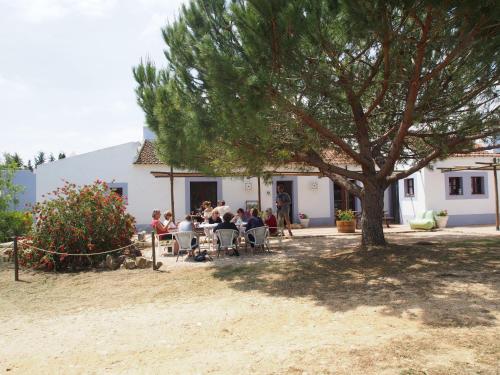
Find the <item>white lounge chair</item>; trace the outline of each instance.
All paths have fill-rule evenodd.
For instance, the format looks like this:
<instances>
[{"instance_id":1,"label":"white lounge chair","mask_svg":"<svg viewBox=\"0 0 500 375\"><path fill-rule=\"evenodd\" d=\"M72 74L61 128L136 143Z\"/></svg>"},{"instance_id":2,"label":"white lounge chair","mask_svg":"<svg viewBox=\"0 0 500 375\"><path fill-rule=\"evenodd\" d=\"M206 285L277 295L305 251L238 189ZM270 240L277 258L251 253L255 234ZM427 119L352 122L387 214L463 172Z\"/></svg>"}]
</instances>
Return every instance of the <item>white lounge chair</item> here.
<instances>
[{"instance_id":1,"label":"white lounge chair","mask_svg":"<svg viewBox=\"0 0 500 375\"><path fill-rule=\"evenodd\" d=\"M220 229L215 232L219 241L217 248L217 256L219 257L221 249L223 249L226 251L229 249L233 249L238 250L238 245L236 240L239 236L239 232L233 229Z\"/></svg>"},{"instance_id":2,"label":"white lounge chair","mask_svg":"<svg viewBox=\"0 0 500 375\"><path fill-rule=\"evenodd\" d=\"M174 236L177 241L179 245L179 250L177 256L176 262L177 262L181 251L187 251L188 255L191 253L193 253L194 249L198 247L199 243L198 238L195 232L191 231L186 231L182 232L183 231L174 233ZM195 237L196 241L193 245L193 238Z\"/></svg>"},{"instance_id":3,"label":"white lounge chair","mask_svg":"<svg viewBox=\"0 0 500 375\"><path fill-rule=\"evenodd\" d=\"M266 248L270 252L269 245L269 232L268 227L265 226L261 227L253 228L245 232L245 251L248 244L252 245L252 254L255 247L261 247L265 252ZM249 235L254 236L252 240Z\"/></svg>"}]
</instances>

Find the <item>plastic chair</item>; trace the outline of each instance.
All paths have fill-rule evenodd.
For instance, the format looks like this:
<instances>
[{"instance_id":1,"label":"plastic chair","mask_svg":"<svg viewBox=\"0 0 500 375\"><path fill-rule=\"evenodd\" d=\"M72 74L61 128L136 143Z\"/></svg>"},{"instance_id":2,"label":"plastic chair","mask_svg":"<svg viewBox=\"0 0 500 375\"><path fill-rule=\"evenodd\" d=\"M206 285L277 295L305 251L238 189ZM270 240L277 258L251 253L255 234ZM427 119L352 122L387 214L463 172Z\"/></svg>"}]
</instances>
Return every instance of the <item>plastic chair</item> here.
<instances>
[{"instance_id":1,"label":"plastic chair","mask_svg":"<svg viewBox=\"0 0 500 375\"><path fill-rule=\"evenodd\" d=\"M218 258L222 249L226 251L231 248L232 249L238 250L238 245L236 240L239 236L239 232L233 229L218 229L215 233L219 241L217 251Z\"/></svg>"},{"instance_id":2,"label":"plastic chair","mask_svg":"<svg viewBox=\"0 0 500 375\"><path fill-rule=\"evenodd\" d=\"M263 226L263 227L252 228L245 233L245 251L248 243L251 245L253 250L256 247L262 247L263 251L267 248L268 251L270 251L269 246L269 231L267 227ZM252 235L253 239L249 236Z\"/></svg>"},{"instance_id":3,"label":"plastic chair","mask_svg":"<svg viewBox=\"0 0 500 375\"><path fill-rule=\"evenodd\" d=\"M198 239L196 233L192 231L185 231L183 232L178 232L174 233L174 236L177 241L179 245L179 250L177 256L176 262L177 262L181 251L187 251L189 255L193 250L199 246ZM196 241L193 245L193 238L197 240Z\"/></svg>"},{"instance_id":4,"label":"plastic chair","mask_svg":"<svg viewBox=\"0 0 500 375\"><path fill-rule=\"evenodd\" d=\"M165 234L158 235L155 230L154 235L155 233L155 241L158 245L158 249L159 249L161 254L164 254L161 250L163 241L163 246L165 252L165 249L167 253L174 253L174 243L173 239L171 240L166 239L162 239L162 237L165 237ZM168 233L172 235L174 234L172 233Z\"/></svg>"}]
</instances>

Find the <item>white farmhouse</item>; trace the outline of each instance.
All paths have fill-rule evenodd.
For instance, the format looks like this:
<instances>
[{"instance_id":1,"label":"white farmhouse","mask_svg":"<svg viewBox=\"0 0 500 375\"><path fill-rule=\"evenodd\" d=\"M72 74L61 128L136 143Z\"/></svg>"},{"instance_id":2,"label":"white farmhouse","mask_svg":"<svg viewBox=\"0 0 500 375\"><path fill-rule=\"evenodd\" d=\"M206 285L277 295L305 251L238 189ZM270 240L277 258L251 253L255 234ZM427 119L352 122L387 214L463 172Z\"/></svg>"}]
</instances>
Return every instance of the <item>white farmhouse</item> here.
<instances>
[{"instance_id":1,"label":"white farmhouse","mask_svg":"<svg viewBox=\"0 0 500 375\"><path fill-rule=\"evenodd\" d=\"M40 166L36 171L36 201L44 200L42 196L62 185L64 180L80 185L89 184L98 179L106 181L119 193L127 197L129 212L136 218L138 228L143 229L149 226L153 209L168 210L171 202L170 179L161 177L169 176L170 167L160 162L154 152L152 133L145 128L143 142L131 142L59 160ZM188 171L174 170L173 193L177 220L200 206L202 201L209 200L215 203L222 198L235 212L238 207L245 208L258 200L259 184L262 208L274 207L277 183L285 183L285 189L292 197L292 220L298 222L299 212L309 215L311 226L334 225L336 209L350 208L357 211L361 209L359 202L338 185L317 173L286 169L275 174L269 182L259 182L257 178L231 177L208 177ZM493 172L461 172L443 173L437 168L461 165L473 165L478 161L491 161L493 157L500 157L500 154L483 152L470 155L461 155L434 163L433 169L425 168L388 188L385 195L385 209L387 216L393 217L395 221L405 223L419 212L425 210L449 210L449 225L488 224L495 223ZM338 159L338 164L346 168L357 168L344 160Z\"/></svg>"}]
</instances>

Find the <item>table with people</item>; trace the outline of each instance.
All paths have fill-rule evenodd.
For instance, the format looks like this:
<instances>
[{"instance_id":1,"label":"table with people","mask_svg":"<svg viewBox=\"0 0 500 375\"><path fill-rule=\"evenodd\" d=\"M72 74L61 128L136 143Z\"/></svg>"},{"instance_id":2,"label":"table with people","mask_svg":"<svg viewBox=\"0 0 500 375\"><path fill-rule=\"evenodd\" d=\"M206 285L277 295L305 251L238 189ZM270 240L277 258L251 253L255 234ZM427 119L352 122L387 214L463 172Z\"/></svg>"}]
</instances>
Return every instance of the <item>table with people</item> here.
<instances>
[{"instance_id":1,"label":"table with people","mask_svg":"<svg viewBox=\"0 0 500 375\"><path fill-rule=\"evenodd\" d=\"M152 220L151 224L152 228L158 236L160 241L166 240L173 242L173 255L178 255L179 251L179 244L175 233L184 232L193 232L195 236L192 241L191 251L188 251L188 256L193 256L196 249L200 252L200 237L204 236L209 250L218 248L219 240L215 234L218 230L227 229L231 229L239 233L235 238L237 245L241 245L242 238L249 243L252 248L254 239L252 234L247 233L255 228L262 227L268 227L268 234L272 236L277 234L278 230L277 225L277 220L270 207L265 212L265 222L259 215L259 211L255 207L249 214L242 208L237 209L236 214L231 213L229 206L226 206L224 201L218 202L218 206L214 208L211 207L211 202L203 202L202 208L204 208L202 212L203 222L198 222L196 215L188 214L183 220L177 224L173 220L171 211L165 211L163 222L161 219L161 211L155 209L152 214ZM240 256L236 247L228 255Z\"/></svg>"}]
</instances>

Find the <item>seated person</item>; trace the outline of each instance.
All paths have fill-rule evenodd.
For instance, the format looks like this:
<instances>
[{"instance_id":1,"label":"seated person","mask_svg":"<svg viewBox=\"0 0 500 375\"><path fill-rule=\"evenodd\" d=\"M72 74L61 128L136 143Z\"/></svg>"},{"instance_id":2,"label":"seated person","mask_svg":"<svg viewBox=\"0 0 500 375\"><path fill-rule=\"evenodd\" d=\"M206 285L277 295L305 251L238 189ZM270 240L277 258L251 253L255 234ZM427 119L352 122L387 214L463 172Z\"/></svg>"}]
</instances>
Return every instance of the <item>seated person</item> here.
<instances>
[{"instance_id":1,"label":"seated person","mask_svg":"<svg viewBox=\"0 0 500 375\"><path fill-rule=\"evenodd\" d=\"M217 209L213 209L210 217L208 220L209 224L211 224L222 223L222 219L221 219L219 211Z\"/></svg>"},{"instance_id":2,"label":"seated person","mask_svg":"<svg viewBox=\"0 0 500 375\"><path fill-rule=\"evenodd\" d=\"M269 228L269 233L271 236L275 236L278 232L277 224L277 220L275 216L274 216L271 208L267 208L269 209L266 209L266 213L267 217L266 218L265 223Z\"/></svg>"},{"instance_id":3,"label":"seated person","mask_svg":"<svg viewBox=\"0 0 500 375\"><path fill-rule=\"evenodd\" d=\"M223 217L224 214L228 212L230 212L230 207L226 205L225 201L223 200L222 200L218 202L218 206L214 209L217 209L221 217Z\"/></svg>"},{"instance_id":4,"label":"seated person","mask_svg":"<svg viewBox=\"0 0 500 375\"><path fill-rule=\"evenodd\" d=\"M179 223L177 227L179 233L180 232L190 232L194 231L194 228L191 215L186 215L185 219ZM198 244L197 238L196 237L191 240L191 246L192 250L196 249L199 245ZM192 255L192 252L189 254Z\"/></svg>"},{"instance_id":5,"label":"seated person","mask_svg":"<svg viewBox=\"0 0 500 375\"><path fill-rule=\"evenodd\" d=\"M157 233L160 240L173 240L173 237L169 230L169 228L162 223L160 219L161 214L159 210L155 209L152 214L152 219L153 217L151 224L153 230ZM175 255L178 251L179 245L178 245L177 241L174 240L174 253Z\"/></svg>"},{"instance_id":6,"label":"seated person","mask_svg":"<svg viewBox=\"0 0 500 375\"><path fill-rule=\"evenodd\" d=\"M246 222L248 218L243 209L244 208L239 208L237 211L236 215L232 218L231 222L237 224L235 225L239 226L244 222Z\"/></svg>"},{"instance_id":7,"label":"seated person","mask_svg":"<svg viewBox=\"0 0 500 375\"><path fill-rule=\"evenodd\" d=\"M163 223L164 227L165 227L170 231L176 230L178 228L173 220L172 213L171 211L167 211L164 213L164 217L165 219Z\"/></svg>"},{"instance_id":8,"label":"seated person","mask_svg":"<svg viewBox=\"0 0 500 375\"><path fill-rule=\"evenodd\" d=\"M246 227L246 232L254 228L260 227L264 227L264 223L262 220L258 215L259 213L258 209L254 208L251 212L252 216L248 221ZM255 239L253 235L248 233L248 237L251 242L255 241ZM253 248L255 246L251 243L250 243Z\"/></svg>"},{"instance_id":9,"label":"seated person","mask_svg":"<svg viewBox=\"0 0 500 375\"><path fill-rule=\"evenodd\" d=\"M204 209L202 213L203 217L204 217L205 221L208 221L211 216L213 209L210 201L204 201L203 204Z\"/></svg>"},{"instance_id":10,"label":"seated person","mask_svg":"<svg viewBox=\"0 0 500 375\"><path fill-rule=\"evenodd\" d=\"M239 233L239 231L235 224L231 222L232 217L233 219L233 214L229 212L228 212L224 214L223 218L223 222L218 224L214 229L214 233L215 232L220 229L230 229L234 230ZM239 252L235 249L233 254L237 256L239 256ZM238 237L234 237L233 243L236 243ZM219 239L217 239L217 244L219 244Z\"/></svg>"},{"instance_id":11,"label":"seated person","mask_svg":"<svg viewBox=\"0 0 500 375\"><path fill-rule=\"evenodd\" d=\"M152 220L151 225L153 230L160 236L162 237L159 238L165 238L162 236L166 234L170 232L169 231L168 228L164 226L160 219L161 215L161 214L160 210L156 209L155 209L152 214Z\"/></svg>"}]
</instances>

